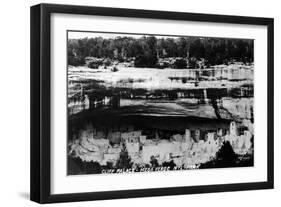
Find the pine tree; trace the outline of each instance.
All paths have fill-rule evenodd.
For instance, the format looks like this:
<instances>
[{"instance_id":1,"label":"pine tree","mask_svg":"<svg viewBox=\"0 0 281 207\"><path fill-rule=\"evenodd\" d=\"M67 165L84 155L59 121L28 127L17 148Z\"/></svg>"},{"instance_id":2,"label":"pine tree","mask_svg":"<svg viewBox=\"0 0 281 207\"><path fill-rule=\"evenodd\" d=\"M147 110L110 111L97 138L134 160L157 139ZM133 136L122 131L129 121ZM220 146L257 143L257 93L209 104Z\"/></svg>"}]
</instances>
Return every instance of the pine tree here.
<instances>
[{"instance_id":1,"label":"pine tree","mask_svg":"<svg viewBox=\"0 0 281 207\"><path fill-rule=\"evenodd\" d=\"M122 144L122 148L120 153L119 158L116 163L116 168L121 169L127 169L131 168L133 163L132 164L131 159L126 148L125 144L123 142Z\"/></svg>"}]
</instances>

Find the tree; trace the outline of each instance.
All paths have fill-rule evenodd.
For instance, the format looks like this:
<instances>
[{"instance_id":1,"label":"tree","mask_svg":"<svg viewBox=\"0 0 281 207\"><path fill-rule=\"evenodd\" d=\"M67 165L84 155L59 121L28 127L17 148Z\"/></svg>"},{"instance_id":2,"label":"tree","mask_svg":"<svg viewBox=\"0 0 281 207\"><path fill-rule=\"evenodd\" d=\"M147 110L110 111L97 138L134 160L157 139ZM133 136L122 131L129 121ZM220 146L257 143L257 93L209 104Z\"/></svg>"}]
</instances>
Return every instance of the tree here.
<instances>
[{"instance_id":1,"label":"tree","mask_svg":"<svg viewBox=\"0 0 281 207\"><path fill-rule=\"evenodd\" d=\"M216 159L218 160L218 164L223 167L230 167L234 165L237 160L238 156L235 153L229 141L225 141L222 146L218 152L216 154Z\"/></svg>"},{"instance_id":2,"label":"tree","mask_svg":"<svg viewBox=\"0 0 281 207\"><path fill-rule=\"evenodd\" d=\"M158 160L153 156L151 156L150 161L151 166L154 167L158 167L159 165Z\"/></svg>"},{"instance_id":3,"label":"tree","mask_svg":"<svg viewBox=\"0 0 281 207\"><path fill-rule=\"evenodd\" d=\"M199 38L197 39L191 43L189 53L191 57L193 57L197 59L204 58L205 56L205 47L203 43L203 40Z\"/></svg>"},{"instance_id":4,"label":"tree","mask_svg":"<svg viewBox=\"0 0 281 207\"><path fill-rule=\"evenodd\" d=\"M68 174L72 175L81 174L97 174L101 173L102 169L100 164L97 162L90 162L82 161L80 157L76 157L68 156Z\"/></svg>"},{"instance_id":5,"label":"tree","mask_svg":"<svg viewBox=\"0 0 281 207\"><path fill-rule=\"evenodd\" d=\"M75 157L68 155L67 162L68 162L67 167L68 174L70 175L83 174L83 164L82 160L78 157Z\"/></svg>"},{"instance_id":6,"label":"tree","mask_svg":"<svg viewBox=\"0 0 281 207\"><path fill-rule=\"evenodd\" d=\"M222 146L216 154L216 158L208 162L201 164L199 168L203 168L201 169L208 168L220 168L231 167L240 166L236 163L238 159L238 155L236 154L235 153L229 141L225 141Z\"/></svg>"},{"instance_id":7,"label":"tree","mask_svg":"<svg viewBox=\"0 0 281 207\"><path fill-rule=\"evenodd\" d=\"M185 59L181 58L177 58L174 63L173 66L175 69L186 69L187 67L187 63Z\"/></svg>"},{"instance_id":8,"label":"tree","mask_svg":"<svg viewBox=\"0 0 281 207\"><path fill-rule=\"evenodd\" d=\"M169 167L169 170L175 170L173 169L177 166L176 165L172 159L171 161L167 162L163 162L162 166L165 167Z\"/></svg>"},{"instance_id":9,"label":"tree","mask_svg":"<svg viewBox=\"0 0 281 207\"><path fill-rule=\"evenodd\" d=\"M84 167L86 172L84 173L89 174L100 174L102 170L102 169L101 165L97 162L86 162L85 167Z\"/></svg>"},{"instance_id":10,"label":"tree","mask_svg":"<svg viewBox=\"0 0 281 207\"><path fill-rule=\"evenodd\" d=\"M136 53L135 66L138 67L155 67L157 62L157 55L156 44L157 40L154 36L146 37L145 36L140 39L140 41L141 49L137 55Z\"/></svg>"},{"instance_id":11,"label":"tree","mask_svg":"<svg viewBox=\"0 0 281 207\"><path fill-rule=\"evenodd\" d=\"M114 38L109 38L97 37L93 38L71 39L68 40L67 50L68 56L68 63L75 66L80 65L84 65L85 63L84 59L89 56L99 58L108 58L120 61L124 61L128 58L136 58L135 63L136 67L155 67L156 64L159 58L170 58L174 57L189 58L189 67L194 68L195 64L197 60L204 59L209 66L219 64L226 63L233 60L242 61L245 63L253 61L253 57L254 47L253 40L252 40L217 38L205 37L178 37L174 38L170 37L166 38L162 37L156 37L152 35L150 36L143 36L139 38L133 37L121 36Z\"/></svg>"},{"instance_id":12,"label":"tree","mask_svg":"<svg viewBox=\"0 0 281 207\"><path fill-rule=\"evenodd\" d=\"M126 147L124 143L122 143L122 148L120 153L119 158L116 163L116 166L115 167L119 169L127 169L131 168L133 163L132 164L131 159L129 155L128 154Z\"/></svg>"}]
</instances>

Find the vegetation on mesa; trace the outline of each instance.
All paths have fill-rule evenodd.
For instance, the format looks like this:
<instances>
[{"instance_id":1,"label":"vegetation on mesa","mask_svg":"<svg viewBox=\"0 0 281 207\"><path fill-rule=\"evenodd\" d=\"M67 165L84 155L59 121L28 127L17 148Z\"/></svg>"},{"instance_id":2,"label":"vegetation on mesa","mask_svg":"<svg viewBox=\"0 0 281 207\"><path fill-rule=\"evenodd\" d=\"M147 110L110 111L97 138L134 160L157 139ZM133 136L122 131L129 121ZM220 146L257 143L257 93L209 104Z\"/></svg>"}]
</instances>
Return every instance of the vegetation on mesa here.
<instances>
[{"instance_id":1,"label":"vegetation on mesa","mask_svg":"<svg viewBox=\"0 0 281 207\"><path fill-rule=\"evenodd\" d=\"M245 63L249 63L253 62L253 40L200 37L189 37L167 38L151 36L144 36L140 38L128 37L107 38L107 39L101 37L77 39L69 39L67 48L68 56L68 64L74 66L85 65L87 61L87 57L96 57L88 62L88 66L92 68L97 68L102 65L106 67L112 65L114 61L121 62L126 62L129 66L136 67L161 68L173 68L177 69L192 68L199 68L222 64L227 64L232 61L240 61Z\"/></svg>"}]
</instances>

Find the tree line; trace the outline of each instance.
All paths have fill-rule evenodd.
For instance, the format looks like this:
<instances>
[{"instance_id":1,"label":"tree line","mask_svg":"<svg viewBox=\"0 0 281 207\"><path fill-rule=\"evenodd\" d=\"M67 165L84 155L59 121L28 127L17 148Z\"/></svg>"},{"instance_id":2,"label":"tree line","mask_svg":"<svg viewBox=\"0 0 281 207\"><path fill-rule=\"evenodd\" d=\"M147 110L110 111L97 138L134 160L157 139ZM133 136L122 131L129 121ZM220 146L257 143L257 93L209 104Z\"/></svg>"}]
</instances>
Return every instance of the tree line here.
<instances>
[{"instance_id":1,"label":"tree line","mask_svg":"<svg viewBox=\"0 0 281 207\"><path fill-rule=\"evenodd\" d=\"M220 64L226 64L231 61L240 61L246 63L253 62L254 45L253 40L239 39L214 38L206 37L187 37L169 38L150 36L144 36L137 38L126 36L125 37L107 38L97 37L93 38L73 39L69 39L67 47L68 64L76 66L85 64L85 57L107 58L111 60L116 60L120 62L127 61L133 59L135 67L157 67L161 59L174 58L181 67L186 67L186 62L193 67L196 67L195 63L203 60L205 65L208 66Z\"/></svg>"}]
</instances>

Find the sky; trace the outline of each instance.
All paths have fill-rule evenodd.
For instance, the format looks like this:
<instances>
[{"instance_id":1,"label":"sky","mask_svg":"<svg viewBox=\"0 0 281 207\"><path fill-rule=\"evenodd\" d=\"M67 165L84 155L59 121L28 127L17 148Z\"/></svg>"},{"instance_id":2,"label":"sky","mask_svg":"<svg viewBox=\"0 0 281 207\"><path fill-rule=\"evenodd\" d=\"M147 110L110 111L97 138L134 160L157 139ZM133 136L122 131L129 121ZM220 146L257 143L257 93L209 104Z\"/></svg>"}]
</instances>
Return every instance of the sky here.
<instances>
[{"instance_id":1,"label":"sky","mask_svg":"<svg viewBox=\"0 0 281 207\"><path fill-rule=\"evenodd\" d=\"M142 35L134 34L126 34L118 33L94 32L84 32L72 31L68 31L68 39L74 39L89 38L101 37L106 38L115 38L119 36L125 36L130 37L139 38L145 35L141 34ZM155 37L166 38L179 38L176 36L158 36L154 35Z\"/></svg>"},{"instance_id":2,"label":"sky","mask_svg":"<svg viewBox=\"0 0 281 207\"><path fill-rule=\"evenodd\" d=\"M131 34L122 33L104 32L96 31L98 32L92 31L68 31L68 39L76 39L89 38L102 37L106 39L112 38L113 39L119 36L124 37L130 37L139 38L143 36L148 36L150 35L140 34L135 34L129 33ZM157 38L171 38L175 39L181 37L188 37L188 35L186 36L175 36L157 35L153 35ZM212 37L212 38L231 39L241 39L239 38L228 38L216 37ZM206 37L202 37L196 36L200 38L204 38ZM244 38L240 38L245 40L247 40Z\"/></svg>"}]
</instances>

